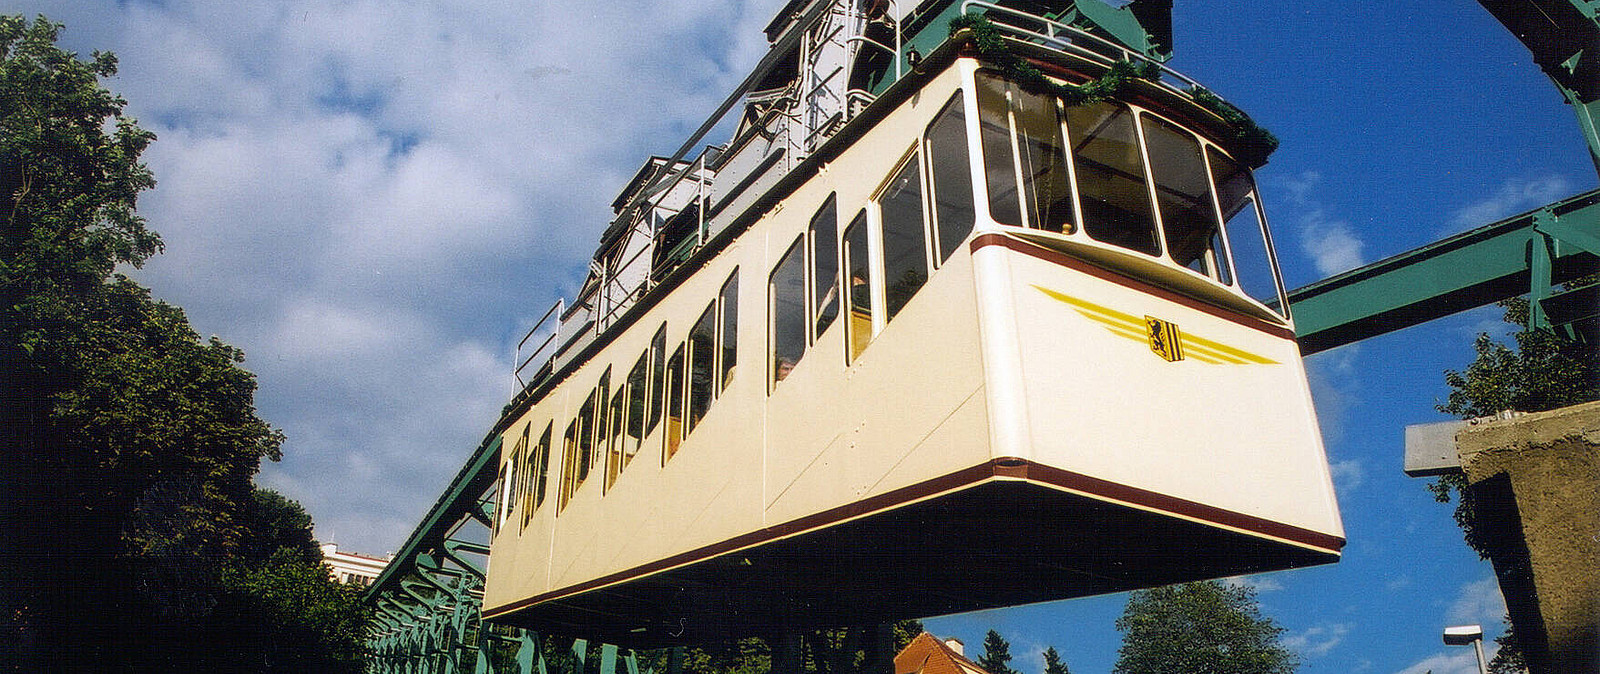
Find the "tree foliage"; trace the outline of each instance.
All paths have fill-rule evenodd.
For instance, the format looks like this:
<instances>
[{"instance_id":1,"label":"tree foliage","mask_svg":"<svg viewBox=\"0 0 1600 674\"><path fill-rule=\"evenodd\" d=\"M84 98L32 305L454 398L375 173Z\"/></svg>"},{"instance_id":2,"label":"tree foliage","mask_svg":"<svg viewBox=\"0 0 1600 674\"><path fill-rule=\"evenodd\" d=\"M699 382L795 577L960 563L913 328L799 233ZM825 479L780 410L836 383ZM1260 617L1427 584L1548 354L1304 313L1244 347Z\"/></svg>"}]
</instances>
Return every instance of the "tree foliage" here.
<instances>
[{"instance_id":1,"label":"tree foliage","mask_svg":"<svg viewBox=\"0 0 1600 674\"><path fill-rule=\"evenodd\" d=\"M1052 647L1047 648L1043 654L1045 667L1044 674L1070 674L1068 667L1060 658L1059 653Z\"/></svg>"},{"instance_id":2,"label":"tree foliage","mask_svg":"<svg viewBox=\"0 0 1600 674\"><path fill-rule=\"evenodd\" d=\"M328 581L310 532L310 521L293 501L255 490L252 481L262 459L277 460L284 437L255 414L255 377L241 367L243 352L214 338L202 341L179 308L154 299L147 290L116 272L119 265L138 266L161 249L160 239L136 212L137 196L155 183L139 156L156 137L122 114L125 102L99 85L116 71L116 58L103 52L83 61L54 45L61 27L44 18L0 17L0 391L0 579L0 671L258 671L272 662L258 649L201 666L205 654L219 655L217 625L233 628L270 619L278 646L309 642L289 631L315 629L323 621L346 637L359 610L343 590Z\"/></svg>"},{"instance_id":3,"label":"tree foliage","mask_svg":"<svg viewBox=\"0 0 1600 674\"><path fill-rule=\"evenodd\" d=\"M1489 416L1504 410L1527 412L1544 411L1600 399L1600 359L1595 358L1594 345L1549 330L1523 329L1513 335L1515 350L1494 340L1487 333L1480 333L1474 343L1476 358L1464 371L1447 371L1444 378L1451 390L1445 403L1439 406L1440 411L1463 418ZM1527 298L1514 298L1500 303L1507 323L1524 326L1528 319L1529 307ZM1579 285L1599 280L1592 277L1578 280Z\"/></svg>"},{"instance_id":4,"label":"tree foliage","mask_svg":"<svg viewBox=\"0 0 1600 674\"><path fill-rule=\"evenodd\" d=\"M1299 664L1297 656L1277 642L1284 629L1261 613L1253 590L1244 586L1205 581L1133 592L1115 627L1125 635L1113 670L1114 674L1277 674L1293 672Z\"/></svg>"},{"instance_id":5,"label":"tree foliage","mask_svg":"<svg viewBox=\"0 0 1600 674\"><path fill-rule=\"evenodd\" d=\"M854 674L872 665L868 661L873 627L853 627L812 630L798 636L802 670L795 674ZM682 667L683 674L763 674L773 671L773 646L767 639L747 638L729 642L709 644L684 649ZM892 655L905 648L923 630L921 622L916 620L904 620L889 625ZM667 650L640 653L641 666L655 671L666 671L669 655ZM563 672L568 669L552 668L552 671Z\"/></svg>"},{"instance_id":6,"label":"tree foliage","mask_svg":"<svg viewBox=\"0 0 1600 674\"><path fill-rule=\"evenodd\" d=\"M984 641L984 653L975 663L991 674L1019 674L1008 665L1013 656L1009 653L1010 643L996 631L991 629L986 634Z\"/></svg>"}]
</instances>

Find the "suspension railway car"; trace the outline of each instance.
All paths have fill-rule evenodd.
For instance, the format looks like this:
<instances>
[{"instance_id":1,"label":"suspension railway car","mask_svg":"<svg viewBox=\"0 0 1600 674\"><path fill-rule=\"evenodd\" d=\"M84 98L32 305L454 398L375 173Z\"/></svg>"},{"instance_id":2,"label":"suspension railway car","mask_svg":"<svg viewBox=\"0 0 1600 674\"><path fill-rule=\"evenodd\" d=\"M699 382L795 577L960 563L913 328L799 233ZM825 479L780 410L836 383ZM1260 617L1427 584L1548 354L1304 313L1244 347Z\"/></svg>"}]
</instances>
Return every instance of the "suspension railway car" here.
<instances>
[{"instance_id":1,"label":"suspension railway car","mask_svg":"<svg viewBox=\"0 0 1600 674\"><path fill-rule=\"evenodd\" d=\"M949 17L985 10L1012 50L1057 82L1080 83L1102 76L1116 59L1144 57L1063 22L982 3L927 2L897 18L849 0L795 1L769 29L774 53L746 91L736 137L693 158L652 158L625 189L578 301L551 313L560 330L528 366L536 372L501 420L501 486L482 614L493 621L640 647L944 614L1336 561L1343 534L1313 408L1258 196L1229 122L1163 76L1129 84L1114 99L1069 106L1046 88L1023 86L975 46L971 30L949 34ZM927 53L897 77L882 48L892 41Z\"/></svg>"}]
</instances>

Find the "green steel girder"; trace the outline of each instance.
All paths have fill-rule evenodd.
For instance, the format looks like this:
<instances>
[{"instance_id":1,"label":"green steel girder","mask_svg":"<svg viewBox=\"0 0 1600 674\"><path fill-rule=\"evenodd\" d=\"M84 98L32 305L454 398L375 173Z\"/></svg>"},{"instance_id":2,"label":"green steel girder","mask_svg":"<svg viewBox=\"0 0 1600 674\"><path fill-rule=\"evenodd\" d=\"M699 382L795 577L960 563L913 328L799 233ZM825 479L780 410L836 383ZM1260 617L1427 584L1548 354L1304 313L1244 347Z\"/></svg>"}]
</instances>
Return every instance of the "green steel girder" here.
<instances>
[{"instance_id":1,"label":"green steel girder","mask_svg":"<svg viewBox=\"0 0 1600 674\"><path fill-rule=\"evenodd\" d=\"M1288 293L1301 350L1305 355L1382 334L1511 297L1532 293L1537 301L1550 295L1551 287L1600 270L1600 247L1595 246L1600 235L1600 190L1593 190L1309 285ZM1542 314L1542 301L1534 304Z\"/></svg>"},{"instance_id":2,"label":"green steel girder","mask_svg":"<svg viewBox=\"0 0 1600 674\"><path fill-rule=\"evenodd\" d=\"M438 547L447 539L451 530L465 517L471 517L472 510L479 508L477 496L488 490L495 480L501 442L500 436L494 434L478 447L406 541L390 563L368 589L366 595L369 600L379 595L414 566L416 555Z\"/></svg>"},{"instance_id":3,"label":"green steel girder","mask_svg":"<svg viewBox=\"0 0 1600 674\"><path fill-rule=\"evenodd\" d=\"M435 573L419 568L412 577L401 581L403 585L415 579L419 580L430 588L436 591L438 597L440 594L445 601L453 606L471 602L473 598L465 593L462 589L451 585L437 578Z\"/></svg>"},{"instance_id":4,"label":"green steel girder","mask_svg":"<svg viewBox=\"0 0 1600 674\"><path fill-rule=\"evenodd\" d=\"M1530 50L1534 62L1552 80L1574 110L1596 166L1600 171L1600 4L1591 0L1478 0L1483 6Z\"/></svg>"},{"instance_id":5,"label":"green steel girder","mask_svg":"<svg viewBox=\"0 0 1600 674\"><path fill-rule=\"evenodd\" d=\"M481 544L459 540L445 540L440 549L441 553L461 567L481 580L486 577L486 570L465 556L466 554L489 555L490 547Z\"/></svg>"}]
</instances>

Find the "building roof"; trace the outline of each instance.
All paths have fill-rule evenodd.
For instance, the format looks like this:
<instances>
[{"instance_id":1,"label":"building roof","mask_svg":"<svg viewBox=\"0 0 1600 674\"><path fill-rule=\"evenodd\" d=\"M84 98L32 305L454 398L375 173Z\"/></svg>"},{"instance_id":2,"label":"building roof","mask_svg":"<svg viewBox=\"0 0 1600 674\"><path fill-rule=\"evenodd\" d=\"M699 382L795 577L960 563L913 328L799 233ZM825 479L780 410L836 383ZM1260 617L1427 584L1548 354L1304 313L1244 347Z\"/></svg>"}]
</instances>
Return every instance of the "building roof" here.
<instances>
[{"instance_id":1,"label":"building roof","mask_svg":"<svg viewBox=\"0 0 1600 674\"><path fill-rule=\"evenodd\" d=\"M894 659L894 674L991 674L955 651L944 641L924 631L913 639Z\"/></svg>"}]
</instances>

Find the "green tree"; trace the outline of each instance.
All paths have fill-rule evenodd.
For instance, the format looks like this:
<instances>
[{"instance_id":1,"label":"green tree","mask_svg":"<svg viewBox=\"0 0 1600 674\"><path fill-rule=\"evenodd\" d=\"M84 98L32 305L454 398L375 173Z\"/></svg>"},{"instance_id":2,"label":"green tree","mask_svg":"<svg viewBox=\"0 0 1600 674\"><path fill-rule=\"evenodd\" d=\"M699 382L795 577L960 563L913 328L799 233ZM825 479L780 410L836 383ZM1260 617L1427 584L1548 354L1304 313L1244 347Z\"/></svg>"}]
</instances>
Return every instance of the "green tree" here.
<instances>
[{"instance_id":1,"label":"green tree","mask_svg":"<svg viewBox=\"0 0 1600 674\"><path fill-rule=\"evenodd\" d=\"M987 632L984 642L984 653L975 663L991 674L1018 674L1015 670L1011 669L1008 663L1013 658L1009 652L1010 643L997 632L991 629Z\"/></svg>"},{"instance_id":2,"label":"green tree","mask_svg":"<svg viewBox=\"0 0 1600 674\"><path fill-rule=\"evenodd\" d=\"M1475 360L1463 371L1445 371L1445 382L1451 389L1445 403L1438 406L1439 411L1467 419L1497 414L1502 411L1539 412L1600 399L1600 359L1595 358L1593 340L1573 339L1559 332L1524 328L1513 334L1514 349L1492 339L1487 333L1480 333L1474 341ZM1453 517L1462 530L1466 543L1484 559L1488 559L1491 543L1476 524L1474 491L1469 489L1463 473L1445 474L1427 486L1440 503L1456 502ZM1508 630L1496 640L1500 647L1489 668L1499 674L1524 671L1523 653L1508 620ZM1530 313L1527 298L1514 298L1501 302L1504 322L1525 327ZM1600 277L1590 276L1568 284L1574 287L1600 282Z\"/></svg>"},{"instance_id":3,"label":"green tree","mask_svg":"<svg viewBox=\"0 0 1600 674\"><path fill-rule=\"evenodd\" d=\"M61 27L43 18L0 17L0 391L0 605L0 671L258 671L272 666L346 672L361 628L353 590L329 582L311 537L309 517L293 502L252 486L261 459L278 460L283 437L254 412L255 377L240 367L242 352L216 339L201 340L180 309L151 298L149 291L116 272L119 265L138 266L160 249L160 239L135 212L137 195L155 184L139 157L155 137L122 114L125 103L99 84L117 71L114 56L97 52L86 62L54 45ZM270 625L248 649L221 638L249 625Z\"/></svg>"},{"instance_id":4,"label":"green tree","mask_svg":"<svg viewBox=\"0 0 1600 674\"><path fill-rule=\"evenodd\" d=\"M852 674L872 665L868 661L872 628L855 627L814 630L800 634L802 674ZM727 642L684 648L682 671L686 674L762 674L773 670L772 657L773 649L766 639L748 638ZM890 624L891 658L923 631L921 621L906 620ZM669 653L667 649L640 653L641 667L666 672ZM556 672L568 671L560 668L551 668Z\"/></svg>"},{"instance_id":5,"label":"green tree","mask_svg":"<svg viewBox=\"0 0 1600 674\"><path fill-rule=\"evenodd\" d=\"M1043 654L1045 666L1044 674L1071 674L1065 663L1060 660L1060 656L1052 646L1047 648Z\"/></svg>"},{"instance_id":6,"label":"green tree","mask_svg":"<svg viewBox=\"0 0 1600 674\"><path fill-rule=\"evenodd\" d=\"M1204 581L1133 592L1116 626L1124 635L1114 674L1277 674L1293 672L1299 663L1296 656L1277 642L1283 629L1261 614L1254 592L1249 587L1229 585L1216 581Z\"/></svg>"}]
</instances>

